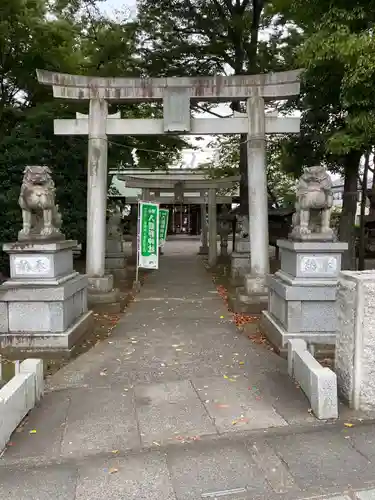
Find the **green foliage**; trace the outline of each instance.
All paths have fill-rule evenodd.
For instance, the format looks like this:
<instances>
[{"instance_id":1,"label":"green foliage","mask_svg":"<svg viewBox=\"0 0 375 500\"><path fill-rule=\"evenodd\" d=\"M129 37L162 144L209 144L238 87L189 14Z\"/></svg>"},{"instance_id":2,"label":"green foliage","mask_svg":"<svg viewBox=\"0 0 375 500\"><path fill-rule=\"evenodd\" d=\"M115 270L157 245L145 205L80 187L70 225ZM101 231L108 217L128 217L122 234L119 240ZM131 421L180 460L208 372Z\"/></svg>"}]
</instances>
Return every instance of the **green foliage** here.
<instances>
[{"instance_id":1,"label":"green foliage","mask_svg":"<svg viewBox=\"0 0 375 500\"><path fill-rule=\"evenodd\" d=\"M273 23L273 16L264 0L239 0L235 2L214 0L138 0L138 33L146 74L151 75L167 76L225 74L229 73L240 74L248 73L253 74L261 71L285 69L290 61L288 50L280 51L283 33ZM267 39L260 37L261 31L274 26Z\"/></svg>"},{"instance_id":2,"label":"green foliage","mask_svg":"<svg viewBox=\"0 0 375 500\"><path fill-rule=\"evenodd\" d=\"M50 89L39 84L36 78L36 68L75 74L79 73L106 76L140 76L142 72L136 52L135 24L127 18L109 19L99 13L95 0L1 0L0 7L0 180L2 189L0 196L0 242L13 241L20 227L21 212L18 206L18 199L24 166L28 164L48 164L52 169L57 191L57 199L61 208L66 235L85 244L84 237L86 233L86 189L87 137L55 136L53 132L53 118L74 118L77 111L87 113L87 104L59 102L54 100ZM119 137L109 140L109 168L120 168L133 162L132 151L136 148L137 163L153 169L162 168L179 159L181 149L185 142L180 138L171 136L149 137ZM160 115L160 106L151 104L114 107L109 112L121 111L123 117L147 117ZM0 267L4 270L7 258L3 255Z\"/></svg>"},{"instance_id":3,"label":"green foliage","mask_svg":"<svg viewBox=\"0 0 375 500\"><path fill-rule=\"evenodd\" d=\"M375 74L375 43L373 37L373 29L375 17L375 3L371 0L360 0L353 5L343 0L311 0L275 0L273 4L274 12L278 12L279 22L287 27L292 22L300 28L303 43L295 49L294 54L299 65L305 68L302 83L301 97L292 106L296 104L302 114L301 137L292 139L288 152L294 152L294 164L309 164L313 162L322 161L335 170L342 168L344 156L355 151L364 152L375 140L375 122L374 115L375 91L373 83ZM293 34L287 34L286 41L289 45L293 39Z\"/></svg>"},{"instance_id":4,"label":"green foliage","mask_svg":"<svg viewBox=\"0 0 375 500\"><path fill-rule=\"evenodd\" d=\"M280 157L282 153L280 145L279 138L275 137L267 142L267 182L270 201L278 207L285 207L294 203L295 199L295 180L293 176L282 171L280 167ZM211 178L221 178L239 175L240 136L236 135L229 135L227 136L222 136L214 140L211 144L212 147L217 149L217 154L213 163L206 166L208 173Z\"/></svg>"}]
</instances>

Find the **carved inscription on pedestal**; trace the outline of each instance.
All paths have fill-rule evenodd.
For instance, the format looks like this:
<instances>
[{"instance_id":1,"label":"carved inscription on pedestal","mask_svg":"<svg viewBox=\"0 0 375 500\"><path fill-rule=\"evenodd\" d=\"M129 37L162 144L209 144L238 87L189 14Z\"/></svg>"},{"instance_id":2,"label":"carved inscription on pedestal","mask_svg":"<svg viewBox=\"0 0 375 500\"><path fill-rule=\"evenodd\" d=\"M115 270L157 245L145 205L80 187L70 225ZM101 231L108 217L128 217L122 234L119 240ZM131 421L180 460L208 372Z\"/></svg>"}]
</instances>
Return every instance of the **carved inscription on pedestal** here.
<instances>
[{"instance_id":1,"label":"carved inscription on pedestal","mask_svg":"<svg viewBox=\"0 0 375 500\"><path fill-rule=\"evenodd\" d=\"M26 257L14 257L14 265L17 275L48 275L50 271L50 262L48 258L43 256L30 256Z\"/></svg>"},{"instance_id":2,"label":"carved inscription on pedestal","mask_svg":"<svg viewBox=\"0 0 375 500\"><path fill-rule=\"evenodd\" d=\"M304 274L327 274L331 275L337 272L338 266L337 257L329 256L316 256L312 255L310 256L306 255L301 258L300 263L300 272Z\"/></svg>"}]
</instances>

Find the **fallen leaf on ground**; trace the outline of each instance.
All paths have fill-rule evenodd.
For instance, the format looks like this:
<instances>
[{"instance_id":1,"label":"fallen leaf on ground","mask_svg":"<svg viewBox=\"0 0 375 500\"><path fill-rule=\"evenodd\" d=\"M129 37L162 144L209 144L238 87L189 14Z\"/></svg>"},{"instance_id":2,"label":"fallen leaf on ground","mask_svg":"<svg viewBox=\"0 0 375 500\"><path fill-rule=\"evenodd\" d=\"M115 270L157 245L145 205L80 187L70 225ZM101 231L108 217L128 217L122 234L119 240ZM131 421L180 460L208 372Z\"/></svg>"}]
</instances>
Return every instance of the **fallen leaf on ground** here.
<instances>
[{"instance_id":1,"label":"fallen leaf on ground","mask_svg":"<svg viewBox=\"0 0 375 500\"><path fill-rule=\"evenodd\" d=\"M244 417L241 417L241 418L233 420L232 423L232 425L237 425L239 423L248 423L249 421L249 419Z\"/></svg>"}]
</instances>

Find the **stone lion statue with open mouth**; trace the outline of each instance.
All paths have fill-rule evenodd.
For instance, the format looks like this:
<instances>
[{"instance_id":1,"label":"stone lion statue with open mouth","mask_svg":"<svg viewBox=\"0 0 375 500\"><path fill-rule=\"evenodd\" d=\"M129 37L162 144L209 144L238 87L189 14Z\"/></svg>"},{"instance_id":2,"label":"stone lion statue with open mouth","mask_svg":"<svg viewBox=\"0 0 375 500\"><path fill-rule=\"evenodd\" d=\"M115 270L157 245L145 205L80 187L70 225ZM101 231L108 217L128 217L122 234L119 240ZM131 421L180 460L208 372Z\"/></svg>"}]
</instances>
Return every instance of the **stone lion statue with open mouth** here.
<instances>
[{"instance_id":1,"label":"stone lion statue with open mouth","mask_svg":"<svg viewBox=\"0 0 375 500\"><path fill-rule=\"evenodd\" d=\"M60 230L62 219L58 206L55 202L55 186L51 176L51 170L46 166L26 166L24 172L23 180L19 200L19 205L22 211L23 226L19 234L19 240L40 239L63 239L64 237Z\"/></svg>"}]
</instances>

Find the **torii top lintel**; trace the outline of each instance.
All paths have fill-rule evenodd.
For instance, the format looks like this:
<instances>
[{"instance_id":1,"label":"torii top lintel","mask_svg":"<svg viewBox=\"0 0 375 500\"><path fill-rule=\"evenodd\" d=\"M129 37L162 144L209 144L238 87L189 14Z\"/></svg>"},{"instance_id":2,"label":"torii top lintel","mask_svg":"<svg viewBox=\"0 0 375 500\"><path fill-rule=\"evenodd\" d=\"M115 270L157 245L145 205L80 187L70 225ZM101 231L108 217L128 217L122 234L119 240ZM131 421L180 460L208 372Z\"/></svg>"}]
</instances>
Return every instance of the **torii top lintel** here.
<instances>
[{"instance_id":1,"label":"torii top lintel","mask_svg":"<svg viewBox=\"0 0 375 500\"><path fill-rule=\"evenodd\" d=\"M206 190L212 188L216 189L231 188L233 184L240 181L240 176L233 176L225 178L213 179L189 179L183 180L177 179L173 175L158 179L154 179L118 174L117 177L120 180L125 181L126 187L131 188L166 189L176 188L176 183L181 183L181 189L187 191L195 191Z\"/></svg>"},{"instance_id":2,"label":"torii top lintel","mask_svg":"<svg viewBox=\"0 0 375 500\"><path fill-rule=\"evenodd\" d=\"M159 101L166 97L168 91L185 93L193 101L229 101L233 99L244 99L256 96L262 97L266 100L280 100L299 95L300 83L299 78L302 70L295 70L282 72L251 75L188 77L142 78L121 78L93 77L58 73L37 69L37 77L39 82L53 87L53 96L59 98L73 100L88 100L98 98L118 102L130 102Z\"/></svg>"}]
</instances>

